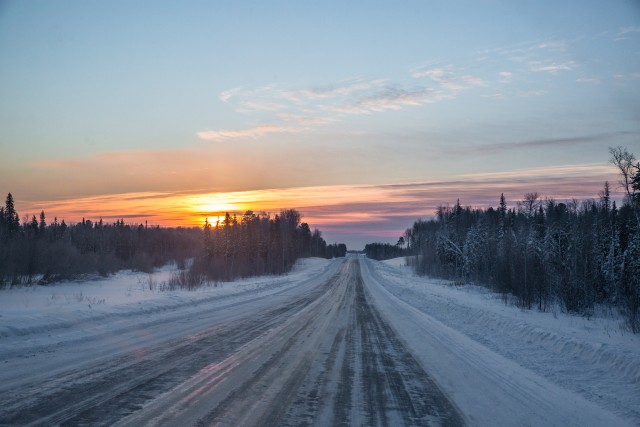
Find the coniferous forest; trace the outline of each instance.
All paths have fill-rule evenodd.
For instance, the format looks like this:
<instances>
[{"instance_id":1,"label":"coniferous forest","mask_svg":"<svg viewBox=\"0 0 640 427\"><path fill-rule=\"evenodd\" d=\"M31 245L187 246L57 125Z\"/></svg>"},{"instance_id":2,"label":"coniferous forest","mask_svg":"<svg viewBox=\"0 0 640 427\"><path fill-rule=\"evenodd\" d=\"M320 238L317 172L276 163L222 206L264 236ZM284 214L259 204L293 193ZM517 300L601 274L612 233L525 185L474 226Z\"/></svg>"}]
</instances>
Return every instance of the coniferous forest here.
<instances>
[{"instance_id":1,"label":"coniferous forest","mask_svg":"<svg viewBox=\"0 0 640 427\"><path fill-rule=\"evenodd\" d=\"M266 214L258 215L248 210L240 219L227 213L224 219L213 224L207 222L204 227L204 248L203 255L197 257L190 270L192 277L205 277L215 280L229 280L239 277L245 277L263 274L279 274L289 271L298 258L307 257L322 257L326 258L345 257L347 249L345 244L327 244L317 229L312 232L308 224L301 221L301 216L295 209L284 210L272 217Z\"/></svg>"},{"instance_id":2,"label":"coniferous forest","mask_svg":"<svg viewBox=\"0 0 640 427\"><path fill-rule=\"evenodd\" d=\"M0 286L38 283L42 284L94 274L106 276L122 269L130 269L147 272L174 260L178 266L185 266L185 260L196 255L201 244L201 233L200 229L148 227L144 225L130 225L121 220L108 224L101 220L95 222L83 219L80 223L67 225L65 221L56 218L48 222L44 211L21 224L14 206L13 196L9 192L4 208L0 207Z\"/></svg>"},{"instance_id":3,"label":"coniferous forest","mask_svg":"<svg viewBox=\"0 0 640 427\"><path fill-rule=\"evenodd\" d=\"M590 200L558 201L542 197L537 193L528 193L519 201L507 201L501 194L497 208L477 209L462 206L459 200L452 206L442 205L438 207L435 218L428 220L418 220L405 233L407 248L403 250L399 245L368 245L366 252L370 258L382 258L401 255L418 255L409 259L417 273L483 285L503 294L514 296L521 307L547 311L555 301L567 312L590 315L598 305L618 308L623 313L634 332L640 332L640 165L634 155L621 147L610 149L611 161L620 173L620 184L625 192L621 207L611 200L609 183L605 182L597 198Z\"/></svg>"},{"instance_id":4,"label":"coniferous forest","mask_svg":"<svg viewBox=\"0 0 640 427\"><path fill-rule=\"evenodd\" d=\"M9 192L4 207L0 207L0 288L23 284L42 284L96 274L104 276L126 269L147 272L173 261L181 271L175 277L176 285L190 288L209 280L231 280L236 278L262 274L279 274L289 271L298 258L313 256L332 258L346 255L345 244L327 244L318 230L311 232L308 224L300 222L300 214L294 210L286 210L272 217L266 214L256 215L248 211L240 219L227 213L224 220L215 224L206 223L204 228L170 228L155 226L125 224L123 219L110 224L101 220L94 222L85 219L76 224L69 225L63 220L48 221L45 212L21 222L14 203L13 195Z\"/></svg>"}]
</instances>

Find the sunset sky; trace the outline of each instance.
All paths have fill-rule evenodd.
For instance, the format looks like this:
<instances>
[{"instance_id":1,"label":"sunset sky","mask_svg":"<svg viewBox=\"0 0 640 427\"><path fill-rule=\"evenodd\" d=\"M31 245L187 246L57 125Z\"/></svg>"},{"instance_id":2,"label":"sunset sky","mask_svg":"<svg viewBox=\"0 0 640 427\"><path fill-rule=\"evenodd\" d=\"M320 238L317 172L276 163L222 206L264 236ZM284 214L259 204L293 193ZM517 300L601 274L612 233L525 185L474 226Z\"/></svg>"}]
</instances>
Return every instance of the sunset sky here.
<instances>
[{"instance_id":1,"label":"sunset sky","mask_svg":"<svg viewBox=\"0 0 640 427\"><path fill-rule=\"evenodd\" d=\"M199 225L225 211L299 209L305 221L322 230L327 242L343 242L357 250L370 241L395 241L415 219L430 217L438 204L461 200L462 205L495 206L502 191L512 207L528 191L559 199L596 197L606 179L617 189L616 171L608 162L608 147L621 145L640 156L640 1L521 1L292 1L280 2L208 1L0 1L0 196L13 192L19 214L46 213L72 223L85 218L167 225Z\"/></svg>"}]
</instances>

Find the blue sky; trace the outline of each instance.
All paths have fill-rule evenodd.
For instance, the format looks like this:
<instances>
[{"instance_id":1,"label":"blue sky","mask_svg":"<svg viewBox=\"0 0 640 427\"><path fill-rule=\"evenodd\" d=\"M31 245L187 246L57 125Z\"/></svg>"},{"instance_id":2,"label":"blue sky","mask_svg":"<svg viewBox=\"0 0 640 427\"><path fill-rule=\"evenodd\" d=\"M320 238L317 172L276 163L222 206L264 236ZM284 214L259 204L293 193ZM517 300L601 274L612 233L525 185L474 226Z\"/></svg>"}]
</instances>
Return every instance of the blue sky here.
<instances>
[{"instance_id":1,"label":"blue sky","mask_svg":"<svg viewBox=\"0 0 640 427\"><path fill-rule=\"evenodd\" d=\"M371 186L421 184L426 188L453 182L483 181L485 192L511 191L512 197L543 187L548 197L597 195L596 182L615 177L615 170L606 171L609 146L623 145L640 155L640 5L637 1L283 2L184 2L4 1L0 7L0 192L13 192L23 211L36 209L52 201L154 192L172 195L209 194L277 189L350 187L355 199L369 197L368 207L332 204L329 189L325 200L336 220L320 220L320 211L305 200L285 199L313 215L331 238L348 240L357 245L367 239L388 238L411 224L410 218L430 215L434 204L454 201L462 193L464 203L481 205L490 195L453 188L446 201L420 195L431 201L404 211L398 206L381 210L394 196L376 200ZM374 220L357 223L367 231L349 236L350 221L340 223L339 213L358 219L357 209L381 211ZM152 206L141 206L140 214L156 215ZM491 187L491 174L501 173L500 184ZM69 216L99 212L60 211ZM260 210L260 197L252 193L255 209ZM502 183L511 180L521 183L516 189ZM557 186L547 186L550 175Z\"/></svg>"}]
</instances>

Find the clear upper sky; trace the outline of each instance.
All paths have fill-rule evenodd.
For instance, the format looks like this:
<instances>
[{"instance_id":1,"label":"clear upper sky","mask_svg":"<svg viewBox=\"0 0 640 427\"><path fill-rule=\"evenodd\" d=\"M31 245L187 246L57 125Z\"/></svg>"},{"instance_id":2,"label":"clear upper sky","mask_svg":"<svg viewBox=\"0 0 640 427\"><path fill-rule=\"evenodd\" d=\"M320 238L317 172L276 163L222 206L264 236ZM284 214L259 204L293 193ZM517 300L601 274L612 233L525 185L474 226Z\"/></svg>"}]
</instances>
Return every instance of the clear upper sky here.
<instances>
[{"instance_id":1,"label":"clear upper sky","mask_svg":"<svg viewBox=\"0 0 640 427\"><path fill-rule=\"evenodd\" d=\"M636 1L323 1L253 2L231 1L27 1L0 1L0 193L13 192L19 212L32 214L42 207L73 222L85 216L148 218L159 223L198 223L184 212L194 212L201 218L220 210L299 208L312 225L321 226L329 240L344 240L356 247L367 241L395 237L417 217L430 215L434 206L460 197L463 204L495 205L501 191L515 199L530 190L552 197L594 197L605 179L615 180L615 172L607 164L609 146L623 145L640 156L640 3Z\"/></svg>"}]
</instances>

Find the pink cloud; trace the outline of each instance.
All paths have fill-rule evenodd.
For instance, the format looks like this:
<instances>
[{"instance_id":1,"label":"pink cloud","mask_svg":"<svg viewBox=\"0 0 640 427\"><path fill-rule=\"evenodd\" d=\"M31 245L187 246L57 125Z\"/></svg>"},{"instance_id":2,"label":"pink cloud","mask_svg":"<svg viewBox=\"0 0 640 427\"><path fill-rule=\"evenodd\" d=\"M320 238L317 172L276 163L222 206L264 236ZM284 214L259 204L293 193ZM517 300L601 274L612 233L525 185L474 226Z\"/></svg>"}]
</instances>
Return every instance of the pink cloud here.
<instances>
[{"instance_id":1,"label":"pink cloud","mask_svg":"<svg viewBox=\"0 0 640 427\"><path fill-rule=\"evenodd\" d=\"M148 220L150 224L190 226L201 226L205 217L221 209L238 212L250 209L256 212L278 213L282 208L296 208L301 212L304 221L327 232L336 241L355 239L362 240L398 236L418 218L431 217L439 204L454 204L457 198L464 205L484 208L497 205L500 193L504 193L511 208L528 192L537 191L544 197L562 200L596 198L605 181L611 182L614 198L621 200L622 194L616 183L618 178L613 166L606 164L586 164L524 169L505 172L465 175L451 181L432 181L382 185L337 185L228 192L192 191L139 192L75 198L51 201L17 201L16 206L20 214L36 214L44 209L50 221L55 216L68 222L77 222L84 218L95 220L125 217L127 222L140 223Z\"/></svg>"}]
</instances>

